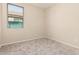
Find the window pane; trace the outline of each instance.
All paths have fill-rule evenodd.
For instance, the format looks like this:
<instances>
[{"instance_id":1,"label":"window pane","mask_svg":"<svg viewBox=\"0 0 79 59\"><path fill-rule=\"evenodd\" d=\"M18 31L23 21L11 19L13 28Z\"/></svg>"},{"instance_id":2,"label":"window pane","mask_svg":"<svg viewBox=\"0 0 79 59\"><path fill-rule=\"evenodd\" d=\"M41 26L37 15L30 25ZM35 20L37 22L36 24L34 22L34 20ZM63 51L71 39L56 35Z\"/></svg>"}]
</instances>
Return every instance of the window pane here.
<instances>
[{"instance_id":1,"label":"window pane","mask_svg":"<svg viewBox=\"0 0 79 59\"><path fill-rule=\"evenodd\" d=\"M8 4L8 28L23 28L23 12L24 12L22 7L17 6L12 4Z\"/></svg>"},{"instance_id":2,"label":"window pane","mask_svg":"<svg viewBox=\"0 0 79 59\"><path fill-rule=\"evenodd\" d=\"M8 4L8 11L15 12L23 13L23 8L21 8L11 4Z\"/></svg>"},{"instance_id":3,"label":"window pane","mask_svg":"<svg viewBox=\"0 0 79 59\"><path fill-rule=\"evenodd\" d=\"M8 17L9 18L8 25L9 28L23 28L23 20L20 20L20 18L16 18Z\"/></svg>"}]
</instances>

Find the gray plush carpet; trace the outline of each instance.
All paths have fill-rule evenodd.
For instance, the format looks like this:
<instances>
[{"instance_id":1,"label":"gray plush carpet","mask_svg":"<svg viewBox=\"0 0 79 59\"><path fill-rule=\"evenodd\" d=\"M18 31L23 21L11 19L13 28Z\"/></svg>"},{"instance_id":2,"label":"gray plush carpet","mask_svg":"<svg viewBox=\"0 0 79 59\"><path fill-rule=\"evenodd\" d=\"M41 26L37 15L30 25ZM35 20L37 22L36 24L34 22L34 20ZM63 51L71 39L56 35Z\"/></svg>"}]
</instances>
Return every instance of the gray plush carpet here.
<instances>
[{"instance_id":1,"label":"gray plush carpet","mask_svg":"<svg viewBox=\"0 0 79 59\"><path fill-rule=\"evenodd\" d=\"M6 55L75 55L79 54L79 49L74 48L63 44L55 41L54 40L46 39L35 39L37 40L33 40L19 43L8 45L4 46L0 48L0 54L3 55L3 54Z\"/></svg>"}]
</instances>

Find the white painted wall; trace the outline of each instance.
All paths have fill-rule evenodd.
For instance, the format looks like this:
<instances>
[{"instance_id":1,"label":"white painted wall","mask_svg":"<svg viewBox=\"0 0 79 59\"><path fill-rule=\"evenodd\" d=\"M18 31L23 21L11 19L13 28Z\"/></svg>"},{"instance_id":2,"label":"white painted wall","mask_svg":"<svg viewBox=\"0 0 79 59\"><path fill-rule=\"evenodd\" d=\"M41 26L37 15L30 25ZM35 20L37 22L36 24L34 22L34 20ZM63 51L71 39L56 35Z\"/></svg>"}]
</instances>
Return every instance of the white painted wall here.
<instances>
[{"instance_id":1,"label":"white painted wall","mask_svg":"<svg viewBox=\"0 0 79 59\"><path fill-rule=\"evenodd\" d=\"M54 6L46 10L47 16L46 14L47 18L46 17L47 25L47 36L45 37L48 37L50 39L59 41L65 44L68 44L72 46L77 47L79 48L79 4L56 4L56 6Z\"/></svg>"},{"instance_id":2,"label":"white painted wall","mask_svg":"<svg viewBox=\"0 0 79 59\"><path fill-rule=\"evenodd\" d=\"M2 6L0 3L0 43L1 45L2 37L2 23L1 25L2 17L1 19L2 12L1 12L2 10L1 6Z\"/></svg>"},{"instance_id":3,"label":"white painted wall","mask_svg":"<svg viewBox=\"0 0 79 59\"><path fill-rule=\"evenodd\" d=\"M3 39L1 44L5 44L10 43L21 41L26 41L36 39L45 37L44 36L44 10L40 8L33 6L29 4L16 4L24 7L24 28L20 29L13 29L7 28L7 9L6 11L7 5L6 4L2 4L2 10L3 16L2 14L3 18L2 16L2 22L3 26L2 24L3 30Z\"/></svg>"}]
</instances>

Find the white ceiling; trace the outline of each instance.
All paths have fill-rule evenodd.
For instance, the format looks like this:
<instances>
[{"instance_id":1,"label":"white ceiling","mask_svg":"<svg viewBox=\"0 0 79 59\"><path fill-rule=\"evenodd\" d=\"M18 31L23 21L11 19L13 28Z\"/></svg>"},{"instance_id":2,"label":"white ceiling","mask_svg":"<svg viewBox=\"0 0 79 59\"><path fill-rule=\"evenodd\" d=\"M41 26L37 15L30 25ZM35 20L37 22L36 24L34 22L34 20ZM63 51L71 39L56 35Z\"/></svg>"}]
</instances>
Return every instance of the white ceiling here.
<instances>
[{"instance_id":1,"label":"white ceiling","mask_svg":"<svg viewBox=\"0 0 79 59\"><path fill-rule=\"evenodd\" d=\"M32 3L32 5L42 8L47 8L52 6L53 5L55 4L51 3Z\"/></svg>"}]
</instances>

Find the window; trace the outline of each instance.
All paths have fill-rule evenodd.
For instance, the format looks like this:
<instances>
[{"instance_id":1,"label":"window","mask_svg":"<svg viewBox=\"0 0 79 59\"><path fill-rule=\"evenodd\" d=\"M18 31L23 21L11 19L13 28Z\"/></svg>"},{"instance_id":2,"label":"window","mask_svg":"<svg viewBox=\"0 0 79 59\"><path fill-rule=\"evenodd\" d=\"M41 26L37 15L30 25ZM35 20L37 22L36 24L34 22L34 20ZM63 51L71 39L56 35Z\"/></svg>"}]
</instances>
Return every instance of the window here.
<instances>
[{"instance_id":1,"label":"window","mask_svg":"<svg viewBox=\"0 0 79 59\"><path fill-rule=\"evenodd\" d=\"M8 3L7 7L8 5L8 28L23 28L23 24L24 22L23 23L24 17L23 19L24 15L23 17L24 9L23 7L12 4Z\"/></svg>"}]
</instances>

